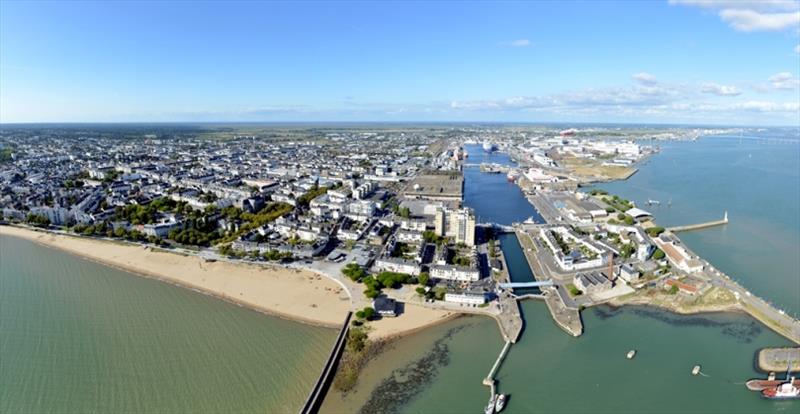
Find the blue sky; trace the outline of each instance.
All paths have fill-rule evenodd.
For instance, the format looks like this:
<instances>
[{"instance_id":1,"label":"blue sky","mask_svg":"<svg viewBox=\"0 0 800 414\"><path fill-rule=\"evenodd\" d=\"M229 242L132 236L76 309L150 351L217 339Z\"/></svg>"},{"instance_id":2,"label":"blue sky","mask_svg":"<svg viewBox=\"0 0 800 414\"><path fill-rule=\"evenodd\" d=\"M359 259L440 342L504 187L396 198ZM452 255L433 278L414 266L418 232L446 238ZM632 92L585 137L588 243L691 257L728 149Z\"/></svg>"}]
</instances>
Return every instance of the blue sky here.
<instances>
[{"instance_id":1,"label":"blue sky","mask_svg":"<svg viewBox=\"0 0 800 414\"><path fill-rule=\"evenodd\" d=\"M446 121L601 122L800 125L800 4L796 1L667 0L663 1L490 3L352 2L201 2L28 2L0 1L0 122L231 121Z\"/></svg>"}]
</instances>

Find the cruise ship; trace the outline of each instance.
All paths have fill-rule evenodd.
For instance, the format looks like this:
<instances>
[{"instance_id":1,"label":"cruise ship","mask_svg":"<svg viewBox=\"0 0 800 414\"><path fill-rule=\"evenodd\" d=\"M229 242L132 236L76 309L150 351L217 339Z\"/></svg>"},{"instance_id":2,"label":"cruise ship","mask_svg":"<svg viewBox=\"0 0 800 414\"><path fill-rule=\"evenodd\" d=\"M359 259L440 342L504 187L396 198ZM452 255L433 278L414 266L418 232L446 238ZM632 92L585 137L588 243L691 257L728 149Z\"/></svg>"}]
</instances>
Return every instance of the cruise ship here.
<instances>
[{"instance_id":1,"label":"cruise ship","mask_svg":"<svg viewBox=\"0 0 800 414\"><path fill-rule=\"evenodd\" d=\"M497 145L488 141L484 141L484 142L482 145L483 150L487 152L492 152L496 150L497 150Z\"/></svg>"}]
</instances>

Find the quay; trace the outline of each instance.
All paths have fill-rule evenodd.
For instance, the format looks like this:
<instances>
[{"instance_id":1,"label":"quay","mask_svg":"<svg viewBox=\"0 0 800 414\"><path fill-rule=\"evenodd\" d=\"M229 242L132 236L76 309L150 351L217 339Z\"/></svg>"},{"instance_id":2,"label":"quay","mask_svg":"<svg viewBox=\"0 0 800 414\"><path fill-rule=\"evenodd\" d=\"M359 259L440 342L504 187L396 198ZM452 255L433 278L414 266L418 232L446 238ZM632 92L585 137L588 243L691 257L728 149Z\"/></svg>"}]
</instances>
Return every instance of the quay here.
<instances>
[{"instance_id":1,"label":"quay","mask_svg":"<svg viewBox=\"0 0 800 414\"><path fill-rule=\"evenodd\" d=\"M535 279L540 282L550 282L550 286L544 286L543 292L542 296L554 321L562 330L575 337L580 336L583 332L583 326L580 316L579 309L570 307L563 301L557 290L558 286L553 285L552 279L542 279L546 273L541 266L532 250L534 249L533 242L528 234L518 227L516 234L525 255L526 259Z\"/></svg>"},{"instance_id":2,"label":"quay","mask_svg":"<svg viewBox=\"0 0 800 414\"><path fill-rule=\"evenodd\" d=\"M342 326L329 356L324 366L320 376L309 394L305 403L299 413L306 414L317 413L333 377L337 363L341 357L349 328L352 315L352 311L349 311Z\"/></svg>"},{"instance_id":3,"label":"quay","mask_svg":"<svg viewBox=\"0 0 800 414\"><path fill-rule=\"evenodd\" d=\"M521 312L516 298L511 291L506 291L498 293L498 305L499 315L493 315L497 322L504 340L507 342L515 343L521 335L523 328L523 321ZM500 284L507 283L511 283L510 275L507 262L502 248L497 247L497 258L502 264L502 269L498 278Z\"/></svg>"},{"instance_id":4,"label":"quay","mask_svg":"<svg viewBox=\"0 0 800 414\"><path fill-rule=\"evenodd\" d=\"M800 347L783 347L779 348L764 348L758 351L757 364L759 369L766 372L786 372L789 368L789 363L791 363L791 368L792 372L800 372Z\"/></svg>"},{"instance_id":5,"label":"quay","mask_svg":"<svg viewBox=\"0 0 800 414\"><path fill-rule=\"evenodd\" d=\"M702 260L706 268L708 278L704 278L713 286L720 287L734 294L737 300L738 308L782 336L800 345L800 321L783 311L778 309L771 303L753 294L735 281L728 275L715 268L708 261ZM691 257L701 258L683 243L681 244Z\"/></svg>"},{"instance_id":6,"label":"quay","mask_svg":"<svg viewBox=\"0 0 800 414\"><path fill-rule=\"evenodd\" d=\"M727 211L726 211L722 220L719 220L702 223L694 224L690 225L678 226L668 228L667 230L674 233L677 232L682 232L698 230L722 225L728 224L729 220Z\"/></svg>"}]
</instances>

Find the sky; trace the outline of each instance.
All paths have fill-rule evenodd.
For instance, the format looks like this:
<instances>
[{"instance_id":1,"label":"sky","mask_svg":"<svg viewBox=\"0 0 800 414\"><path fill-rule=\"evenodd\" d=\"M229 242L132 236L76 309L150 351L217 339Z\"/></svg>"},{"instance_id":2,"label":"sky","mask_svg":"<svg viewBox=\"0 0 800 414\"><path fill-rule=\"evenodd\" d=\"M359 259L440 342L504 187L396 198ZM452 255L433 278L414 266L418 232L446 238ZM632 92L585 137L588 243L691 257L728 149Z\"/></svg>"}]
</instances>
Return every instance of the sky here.
<instances>
[{"instance_id":1,"label":"sky","mask_svg":"<svg viewBox=\"0 0 800 414\"><path fill-rule=\"evenodd\" d=\"M155 2L45 2L0 0L0 122L213 122L394 121L667 123L711 125L800 125L800 1L765 0L759 1L712 0L521 2Z\"/></svg>"}]
</instances>

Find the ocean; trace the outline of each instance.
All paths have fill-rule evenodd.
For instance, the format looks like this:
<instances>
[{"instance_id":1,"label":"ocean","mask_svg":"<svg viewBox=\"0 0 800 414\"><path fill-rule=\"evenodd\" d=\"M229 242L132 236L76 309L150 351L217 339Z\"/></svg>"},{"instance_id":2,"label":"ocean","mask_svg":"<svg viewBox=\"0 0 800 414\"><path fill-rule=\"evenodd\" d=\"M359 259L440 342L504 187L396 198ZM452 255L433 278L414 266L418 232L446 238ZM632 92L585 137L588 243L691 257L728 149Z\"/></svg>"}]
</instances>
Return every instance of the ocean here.
<instances>
[{"instance_id":1,"label":"ocean","mask_svg":"<svg viewBox=\"0 0 800 414\"><path fill-rule=\"evenodd\" d=\"M321 369L336 335L336 330L302 324L266 315L189 290L108 267L19 238L0 235L0 413L124 413L236 413L249 412L294 413L299 410Z\"/></svg>"}]
</instances>

